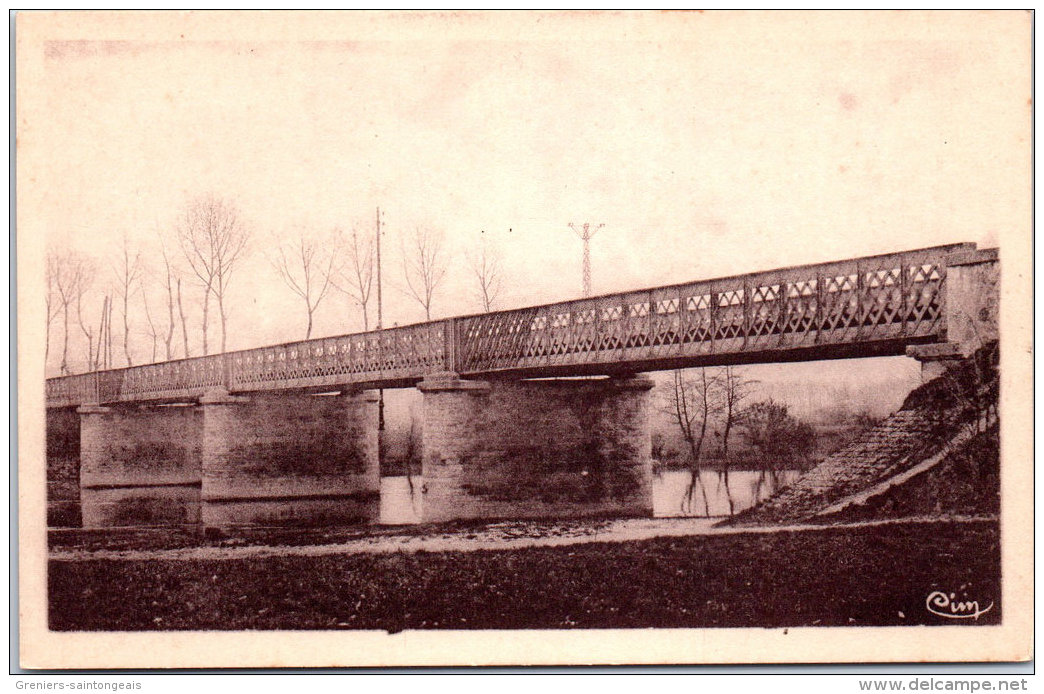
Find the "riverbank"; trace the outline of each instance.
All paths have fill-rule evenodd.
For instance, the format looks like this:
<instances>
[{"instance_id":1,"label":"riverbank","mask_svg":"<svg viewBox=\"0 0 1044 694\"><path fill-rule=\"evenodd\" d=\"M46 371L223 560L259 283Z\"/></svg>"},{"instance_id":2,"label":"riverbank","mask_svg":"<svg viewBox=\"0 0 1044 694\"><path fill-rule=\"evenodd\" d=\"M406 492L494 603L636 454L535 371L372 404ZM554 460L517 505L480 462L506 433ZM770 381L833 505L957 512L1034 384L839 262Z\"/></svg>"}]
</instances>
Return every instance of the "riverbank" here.
<instances>
[{"instance_id":1,"label":"riverbank","mask_svg":"<svg viewBox=\"0 0 1044 694\"><path fill-rule=\"evenodd\" d=\"M963 590L998 604L975 623L999 621L999 532L996 520L973 520L899 521L851 526L696 533L614 541L592 540L598 535L559 535L553 544L531 543L527 546L430 552L419 545L408 551L304 551L331 545L280 547L268 554L253 546L253 556L130 558L53 548L49 569L51 629L62 630L250 629L405 629L691 627L950 624L926 610L925 601L930 592ZM431 538L431 533L395 535L399 538Z\"/></svg>"},{"instance_id":2,"label":"riverbank","mask_svg":"<svg viewBox=\"0 0 1044 694\"><path fill-rule=\"evenodd\" d=\"M55 561L105 560L211 560L287 556L319 556L361 554L463 552L553 547L592 543L617 543L669 537L681 537L815 531L831 524L853 529L892 525L933 525L942 521L940 515L914 517L868 519L755 527L737 527L728 523L729 518L627 518L482 522L391 527L314 529L296 533L292 530L276 528L238 529L233 537L208 537L180 530L146 532L134 531L109 536L95 532L75 538L63 533L64 544L53 544L49 556ZM992 521L996 516L952 516L946 517L949 522Z\"/></svg>"}]
</instances>

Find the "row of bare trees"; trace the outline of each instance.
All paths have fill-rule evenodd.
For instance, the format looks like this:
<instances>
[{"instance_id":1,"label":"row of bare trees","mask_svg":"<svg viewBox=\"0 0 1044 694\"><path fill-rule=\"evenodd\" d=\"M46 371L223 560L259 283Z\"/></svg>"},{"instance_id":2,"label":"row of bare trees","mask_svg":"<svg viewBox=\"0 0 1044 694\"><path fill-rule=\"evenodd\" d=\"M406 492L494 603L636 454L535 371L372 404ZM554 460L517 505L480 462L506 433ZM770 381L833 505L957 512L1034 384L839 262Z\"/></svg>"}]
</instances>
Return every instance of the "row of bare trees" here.
<instances>
[{"instance_id":1,"label":"row of bare trees","mask_svg":"<svg viewBox=\"0 0 1044 694\"><path fill-rule=\"evenodd\" d=\"M45 361L50 353L50 336L53 322L61 316L62 332L62 347L60 369L63 374L69 372L70 314L74 310L80 328L88 338L88 365L96 365L95 346L92 328L85 323L82 310L83 298L94 282L95 270L93 263L87 258L76 254L50 255L46 258L45 274L45 292L46 334Z\"/></svg>"},{"instance_id":2,"label":"row of bare trees","mask_svg":"<svg viewBox=\"0 0 1044 694\"><path fill-rule=\"evenodd\" d=\"M70 251L49 253L46 264L46 312L47 316L45 358L49 357L53 324L60 315L62 348L59 370L61 374L71 373L70 348L70 317L74 314L85 341L83 368L89 370L116 366L115 350L121 349L124 365L133 366L138 360L133 347L132 334L139 330L149 338L150 352L147 361L178 357L175 336L180 325L182 356L190 356L190 319L186 310L186 292L196 294L203 313L199 321L204 355L210 352L208 336L211 319L209 311L212 302L217 305L221 334L221 350L227 346L228 292L234 272L246 250L251 236L233 204L213 196L203 196L191 202L173 229L174 242L181 253L175 255L168 251L168 239L160 235L161 269L156 268L124 237L121 245L109 254L112 259L108 268L81 254ZM164 308L158 311L154 302L156 285L163 295ZM89 300L100 301L100 306L96 321L90 315ZM119 326L114 340L113 307L118 308ZM133 323L144 318L144 327L136 328Z\"/></svg>"},{"instance_id":3,"label":"row of bare trees","mask_svg":"<svg viewBox=\"0 0 1044 694\"><path fill-rule=\"evenodd\" d=\"M156 259L147 258L125 238L107 268L78 252L49 253L46 272L46 361L59 326L61 330L61 356L58 368L60 374L73 373L70 342L75 320L86 344L76 365L88 370L193 356L191 345L201 346L201 354L211 354L215 318L220 331L220 352L226 352L230 311L229 290L243 260L251 250L252 233L233 203L211 195L198 198L189 203L168 234L159 233L159 252ZM364 330L370 330L376 277L376 246L373 232L334 230L324 234L300 226L274 239L267 259L302 307L305 340L312 336L316 313L332 291L342 293L359 308ZM389 283L418 304L430 321L451 262L441 234L430 229L418 228L400 237L401 280ZM474 253L465 254L478 303L485 312L494 309L502 287L501 257L484 240ZM142 344L131 337L143 337L149 355L138 354Z\"/></svg>"},{"instance_id":4,"label":"row of bare trees","mask_svg":"<svg viewBox=\"0 0 1044 694\"><path fill-rule=\"evenodd\" d=\"M311 337L315 312L332 289L349 297L361 310L364 330L370 330L370 303L374 293L376 257L374 235L353 228L349 235L338 228L326 236L314 236L301 229L274 242L275 251L270 261L283 281L304 305L306 320L305 340ZM445 249L443 235L431 230L419 227L400 239L401 283L393 283L403 294L415 301L423 309L426 320L431 320L436 296L443 285L449 269L449 257ZM500 257L484 240L475 253L467 253L466 259L475 283L476 294L483 311L494 310L502 288L502 274Z\"/></svg>"}]
</instances>

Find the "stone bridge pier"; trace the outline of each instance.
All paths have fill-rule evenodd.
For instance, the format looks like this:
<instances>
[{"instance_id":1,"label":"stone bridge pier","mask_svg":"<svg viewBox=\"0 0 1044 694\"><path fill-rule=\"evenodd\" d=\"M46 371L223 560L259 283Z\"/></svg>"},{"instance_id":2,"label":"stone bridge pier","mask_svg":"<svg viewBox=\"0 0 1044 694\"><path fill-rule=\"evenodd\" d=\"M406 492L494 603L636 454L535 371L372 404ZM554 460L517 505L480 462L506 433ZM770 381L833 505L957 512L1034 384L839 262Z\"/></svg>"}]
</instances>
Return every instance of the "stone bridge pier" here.
<instances>
[{"instance_id":1,"label":"stone bridge pier","mask_svg":"<svg viewBox=\"0 0 1044 694\"><path fill-rule=\"evenodd\" d=\"M346 391L339 395L319 396L286 393L231 396L217 390L199 399L203 413L201 450L203 524L216 526L245 522L355 522L375 520L378 511L379 489L377 394L372 391Z\"/></svg>"},{"instance_id":2,"label":"stone bridge pier","mask_svg":"<svg viewBox=\"0 0 1044 694\"><path fill-rule=\"evenodd\" d=\"M202 412L195 406L149 406L119 405L109 406L83 405L77 411L80 416L80 485L85 488L142 487L199 484L201 480L200 457Z\"/></svg>"},{"instance_id":3,"label":"stone bridge pier","mask_svg":"<svg viewBox=\"0 0 1044 694\"><path fill-rule=\"evenodd\" d=\"M194 486L199 490L184 505L200 509L201 517L186 516L180 520L217 526L243 523L330 520L372 520L376 513L379 478L377 450L377 397L371 390L325 396L285 393L234 397L218 389L205 394L197 403L174 405L80 407L80 478L86 522L96 514L101 526L116 520L90 508L93 499L101 509L114 505L120 488L162 488ZM157 493L157 504L171 503L170 491Z\"/></svg>"},{"instance_id":4,"label":"stone bridge pier","mask_svg":"<svg viewBox=\"0 0 1044 694\"><path fill-rule=\"evenodd\" d=\"M83 526L89 528L131 525L176 524L191 524L199 522L200 446L201 411L194 406L113 405L109 406L85 405L78 408L80 437L79 470L81 515Z\"/></svg>"},{"instance_id":5,"label":"stone bridge pier","mask_svg":"<svg viewBox=\"0 0 1044 694\"><path fill-rule=\"evenodd\" d=\"M652 380L646 377L533 380L463 380L452 372L430 375L417 386L423 392L423 522L481 518L562 518L595 515L652 516L652 474L650 408Z\"/></svg>"}]
</instances>

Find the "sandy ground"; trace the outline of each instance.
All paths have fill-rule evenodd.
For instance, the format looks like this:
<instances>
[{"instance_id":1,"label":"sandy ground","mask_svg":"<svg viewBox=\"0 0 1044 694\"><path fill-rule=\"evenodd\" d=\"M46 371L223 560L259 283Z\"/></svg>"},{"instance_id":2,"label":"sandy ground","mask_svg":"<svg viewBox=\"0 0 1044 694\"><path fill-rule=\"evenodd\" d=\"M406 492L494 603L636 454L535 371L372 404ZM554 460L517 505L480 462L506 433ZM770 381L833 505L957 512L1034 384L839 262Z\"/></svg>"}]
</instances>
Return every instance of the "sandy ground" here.
<instances>
[{"instance_id":1,"label":"sandy ground","mask_svg":"<svg viewBox=\"0 0 1044 694\"><path fill-rule=\"evenodd\" d=\"M937 523L941 520L964 522L997 519L989 516L955 516L940 518L936 516L865 521L842 525L781 525L761 527L715 527L722 519L707 518L622 519L592 523L549 524L518 521L497 523L476 527L424 534L410 533L364 536L344 542L307 545L208 546L171 549L117 550L54 549L49 554L50 559L60 561L109 559L116 560L192 560L239 559L269 557L432 552L463 552L485 550L508 550L532 547L548 547L600 542L622 542L667 537L675 537L820 531L840 527L868 527L894 524Z\"/></svg>"}]
</instances>

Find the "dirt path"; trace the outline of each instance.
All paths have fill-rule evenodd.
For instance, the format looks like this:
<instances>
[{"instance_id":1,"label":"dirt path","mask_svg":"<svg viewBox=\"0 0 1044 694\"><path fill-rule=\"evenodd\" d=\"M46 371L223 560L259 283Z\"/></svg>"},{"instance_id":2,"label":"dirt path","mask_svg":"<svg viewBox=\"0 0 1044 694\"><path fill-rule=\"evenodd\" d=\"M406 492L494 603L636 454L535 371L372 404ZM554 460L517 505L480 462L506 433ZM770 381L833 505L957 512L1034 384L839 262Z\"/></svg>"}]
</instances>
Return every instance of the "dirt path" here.
<instances>
[{"instance_id":1,"label":"dirt path","mask_svg":"<svg viewBox=\"0 0 1044 694\"><path fill-rule=\"evenodd\" d=\"M943 521L958 522L996 521L994 516L954 516L950 517L921 517L863 521L841 525L785 525L758 527L714 527L719 518L621 519L590 526L578 525L550 534L537 532L524 522L504 522L481 527L424 535L390 535L370 536L339 543L296 546L279 545L203 547L143 550L97 550L69 549L51 550L49 558L56 561L113 560L193 560L238 559L269 557L432 552L462 552L562 546L596 542L622 542L667 537L676 537L814 531L840 527L867 527L897 524L925 524Z\"/></svg>"}]
</instances>

